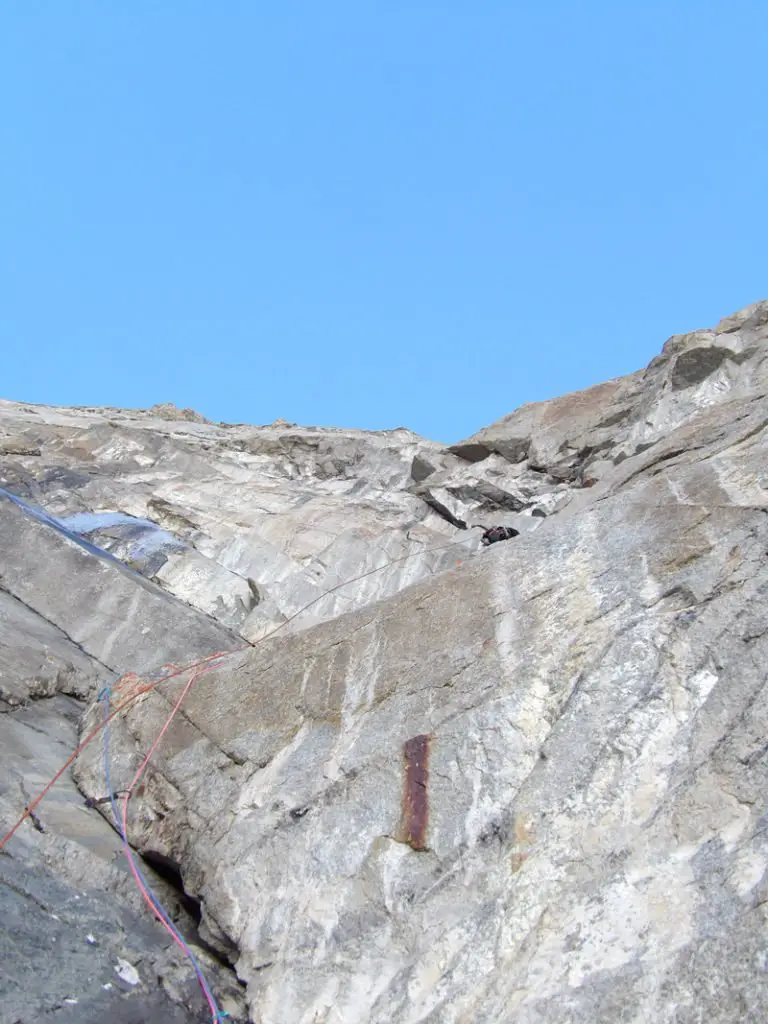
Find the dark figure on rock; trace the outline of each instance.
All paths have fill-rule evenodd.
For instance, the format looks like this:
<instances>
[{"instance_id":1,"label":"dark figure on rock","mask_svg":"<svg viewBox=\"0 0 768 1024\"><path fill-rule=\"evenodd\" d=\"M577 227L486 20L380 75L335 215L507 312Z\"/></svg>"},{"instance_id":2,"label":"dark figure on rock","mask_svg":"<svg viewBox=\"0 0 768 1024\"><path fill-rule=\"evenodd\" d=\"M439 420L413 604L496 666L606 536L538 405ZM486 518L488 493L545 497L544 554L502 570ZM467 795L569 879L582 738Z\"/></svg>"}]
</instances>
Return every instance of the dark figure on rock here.
<instances>
[{"instance_id":1,"label":"dark figure on rock","mask_svg":"<svg viewBox=\"0 0 768 1024\"><path fill-rule=\"evenodd\" d=\"M482 546L488 546L492 544L519 536L519 532L512 527L500 525L489 528L478 524L472 528L478 528L484 531L481 540Z\"/></svg>"}]
</instances>

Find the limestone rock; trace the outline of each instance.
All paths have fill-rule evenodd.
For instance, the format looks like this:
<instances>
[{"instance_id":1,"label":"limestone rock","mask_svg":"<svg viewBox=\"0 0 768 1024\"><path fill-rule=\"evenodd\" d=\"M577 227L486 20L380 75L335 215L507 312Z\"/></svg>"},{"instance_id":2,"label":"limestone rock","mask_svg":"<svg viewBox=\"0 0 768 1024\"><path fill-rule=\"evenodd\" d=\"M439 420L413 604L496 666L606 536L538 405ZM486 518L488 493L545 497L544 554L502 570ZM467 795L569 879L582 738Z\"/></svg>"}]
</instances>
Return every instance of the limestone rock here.
<instances>
[{"instance_id":1,"label":"limestone rock","mask_svg":"<svg viewBox=\"0 0 768 1024\"><path fill-rule=\"evenodd\" d=\"M399 430L374 434L277 424L259 428L162 419L142 412L49 409L0 403L0 429L40 448L40 455L4 455L0 485L16 498L0 500L0 671L13 731L30 715L37 744L74 744L55 722L80 713L70 693L90 700L81 729L94 728L104 711L93 699L104 678L219 648L233 652L196 680L130 805L129 839L150 861L178 874L200 911L198 942L234 966L254 1024L465 1024L612 1024L616 1021L731 1024L768 1019L768 683L768 303L758 303L707 330L671 338L647 369L561 399L524 407L448 450ZM114 724L110 765L118 788L133 778L187 679L162 683ZM156 934L147 935L148 972L123 938L131 898L112 874L93 874L115 898L109 970L122 959L139 973L150 1020L161 997L148 976L172 977ZM27 824L0 865L25 872L25 893L42 877L70 886L75 876L57 837ZM6 732L0 814L6 822L52 767ZM103 753L93 745L77 760L77 784L94 799L104 795ZM514 522L519 538L480 550L475 522ZM60 814L58 828L86 820L93 836L101 818L83 807ZM238 1012L235 984L222 967L216 983ZM168 979L175 1014L191 1003ZM72 948L70 980L87 972ZM129 1013L128 994L110 1006Z\"/></svg>"},{"instance_id":2,"label":"limestone rock","mask_svg":"<svg viewBox=\"0 0 768 1024\"><path fill-rule=\"evenodd\" d=\"M173 403L162 403L154 406L149 409L150 414L165 420L179 420L183 421L205 423L209 421L206 418L192 409L188 408L180 409Z\"/></svg>"},{"instance_id":3,"label":"limestone rock","mask_svg":"<svg viewBox=\"0 0 768 1024\"><path fill-rule=\"evenodd\" d=\"M40 456L41 452L40 448L36 445L27 441L23 438L4 437L0 439L0 455Z\"/></svg>"},{"instance_id":4,"label":"limestone rock","mask_svg":"<svg viewBox=\"0 0 768 1024\"><path fill-rule=\"evenodd\" d=\"M64 632L5 591L0 588L0 707L18 707L29 701L62 693L82 698L93 696L111 677L109 671L84 653Z\"/></svg>"},{"instance_id":5,"label":"limestone rock","mask_svg":"<svg viewBox=\"0 0 768 1024\"><path fill-rule=\"evenodd\" d=\"M0 473L0 487L43 509L68 530L106 550L183 601L234 629L252 635L255 623L245 624L258 602L257 623L277 624L297 612L296 600L322 586L341 545L351 579L371 568L371 546L358 543L361 536L381 538L385 550L401 546L403 534L410 530L424 550L456 541L472 548L473 542L417 495L408 493L416 457L443 466L446 457L441 447L403 429L377 433L300 427L280 421L268 427L224 426L198 421L158 418L150 412L109 411L31 407L0 401L0 429L30 438L40 449L40 456L4 459ZM344 595L347 609L394 593L406 577L381 574L364 587L350 588ZM407 582L430 575L436 570L431 554L408 560ZM302 618L305 625L326 615L330 606L319 604Z\"/></svg>"},{"instance_id":6,"label":"limestone rock","mask_svg":"<svg viewBox=\"0 0 768 1024\"><path fill-rule=\"evenodd\" d=\"M555 400L524 406L451 449L472 462L496 452L520 467L522 477L528 471L548 473L551 477L578 485L600 462L600 475L607 468L652 446L706 408L732 397L765 394L768 327L768 302L760 302L723 321L713 330L701 330L669 339L660 356L653 360L647 369Z\"/></svg>"},{"instance_id":7,"label":"limestone rock","mask_svg":"<svg viewBox=\"0 0 768 1024\"><path fill-rule=\"evenodd\" d=\"M119 671L130 665L139 673L157 668L157 651L166 651L166 660L193 660L195 656L239 646L237 639L213 621L169 599L161 589L92 546L79 544L0 495L0 548L3 552L2 588L64 633L73 643L108 670ZM73 580L77 597L73 601Z\"/></svg>"},{"instance_id":8,"label":"limestone rock","mask_svg":"<svg viewBox=\"0 0 768 1024\"><path fill-rule=\"evenodd\" d=\"M182 865L185 883L202 901L209 934L238 949L237 971L248 983L251 1020L273 1024L294 1021L613 1021L617 1019L758 1021L768 1012L765 978L768 795L766 659L768 655L768 494L765 402L748 400L734 408L716 407L667 438L656 459L648 451L621 464L621 477L585 505L550 517L522 543L497 545L473 561L372 607L238 656L200 681L187 702L185 724L158 764L163 786L149 786L147 810L137 803L131 829L137 845L159 848ZM429 751L424 848L413 849L407 751L418 736ZM176 687L126 719L126 742L146 750Z\"/></svg>"},{"instance_id":9,"label":"limestone rock","mask_svg":"<svg viewBox=\"0 0 768 1024\"><path fill-rule=\"evenodd\" d=\"M0 1021L4 1024L35 1024L49 1018L65 1024L98 1024L104 1020L134 1024L204 1020L202 996L192 971L171 941L148 914L128 872L117 835L95 810L89 810L70 776L65 776L0 856L0 993ZM75 745L82 705L69 697L38 698L31 705L0 716L0 821L6 827L63 763ZM239 987L201 945L195 922L172 889L145 864L144 872L193 947L234 1020L244 1020ZM122 959L136 967L138 984L127 985L114 970Z\"/></svg>"}]
</instances>

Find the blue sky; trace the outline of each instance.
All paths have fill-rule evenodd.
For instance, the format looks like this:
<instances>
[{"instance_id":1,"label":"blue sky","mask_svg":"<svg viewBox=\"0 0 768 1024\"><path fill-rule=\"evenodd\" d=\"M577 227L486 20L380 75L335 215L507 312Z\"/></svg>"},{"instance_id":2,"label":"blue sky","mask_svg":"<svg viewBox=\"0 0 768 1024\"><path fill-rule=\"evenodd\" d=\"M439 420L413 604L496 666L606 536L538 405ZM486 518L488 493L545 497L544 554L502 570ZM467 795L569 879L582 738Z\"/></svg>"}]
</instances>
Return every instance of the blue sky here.
<instances>
[{"instance_id":1,"label":"blue sky","mask_svg":"<svg viewBox=\"0 0 768 1024\"><path fill-rule=\"evenodd\" d=\"M144 407L166 400L193 407L216 421L267 423L277 417L308 424L386 428L404 425L441 441L456 441L521 404L590 385L646 365L670 334L702 327L768 294L768 88L765 75L767 2L694 2L381 0L264 3L187 0L42 3L5 4L0 39L0 396L33 402Z\"/></svg>"}]
</instances>

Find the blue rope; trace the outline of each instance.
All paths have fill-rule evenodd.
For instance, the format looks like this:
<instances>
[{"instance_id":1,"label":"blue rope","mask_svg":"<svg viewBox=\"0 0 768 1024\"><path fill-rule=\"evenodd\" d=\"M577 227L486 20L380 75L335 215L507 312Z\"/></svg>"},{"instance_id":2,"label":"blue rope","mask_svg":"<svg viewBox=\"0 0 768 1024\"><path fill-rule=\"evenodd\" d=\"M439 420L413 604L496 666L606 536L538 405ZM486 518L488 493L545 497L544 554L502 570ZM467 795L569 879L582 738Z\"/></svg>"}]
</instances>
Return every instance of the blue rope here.
<instances>
[{"instance_id":1,"label":"blue rope","mask_svg":"<svg viewBox=\"0 0 768 1024\"><path fill-rule=\"evenodd\" d=\"M194 954L171 920L137 864L135 864L136 871L145 887L158 914L173 933L190 961L203 990L215 1008L215 1012L212 1018L212 1024L222 1021L231 1016L227 1011L220 1011L203 972ZM111 687L107 686L99 693L97 700L103 701L105 726L103 730L104 740L104 773L110 803L116 827L124 846L129 847L127 837L123 831L121 818L112 785L109 761L109 700Z\"/></svg>"}]
</instances>

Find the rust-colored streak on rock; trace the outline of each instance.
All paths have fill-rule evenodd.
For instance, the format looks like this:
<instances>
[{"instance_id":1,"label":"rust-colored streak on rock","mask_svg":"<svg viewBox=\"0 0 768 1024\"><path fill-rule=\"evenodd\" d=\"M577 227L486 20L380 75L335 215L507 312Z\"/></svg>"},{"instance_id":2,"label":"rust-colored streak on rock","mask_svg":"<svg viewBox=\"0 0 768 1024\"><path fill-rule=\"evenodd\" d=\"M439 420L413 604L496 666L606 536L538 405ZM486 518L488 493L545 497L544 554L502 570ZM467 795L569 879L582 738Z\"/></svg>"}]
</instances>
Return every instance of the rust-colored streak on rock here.
<instances>
[{"instance_id":1,"label":"rust-colored streak on rock","mask_svg":"<svg viewBox=\"0 0 768 1024\"><path fill-rule=\"evenodd\" d=\"M428 784L430 737L427 733L410 738L404 745L405 779L404 788L402 838L415 850L425 850L428 821Z\"/></svg>"}]
</instances>

